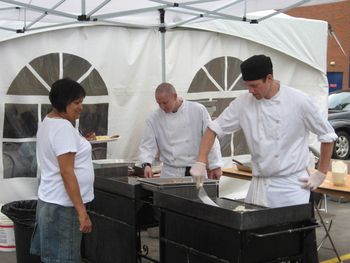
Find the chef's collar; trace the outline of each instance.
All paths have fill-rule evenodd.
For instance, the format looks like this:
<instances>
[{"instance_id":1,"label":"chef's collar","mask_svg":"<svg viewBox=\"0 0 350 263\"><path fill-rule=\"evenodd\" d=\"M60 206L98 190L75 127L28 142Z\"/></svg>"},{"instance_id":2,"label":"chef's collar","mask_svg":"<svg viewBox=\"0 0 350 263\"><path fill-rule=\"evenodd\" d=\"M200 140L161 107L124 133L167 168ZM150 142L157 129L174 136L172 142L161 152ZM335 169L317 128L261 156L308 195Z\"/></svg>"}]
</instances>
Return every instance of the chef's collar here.
<instances>
[{"instance_id":1,"label":"chef's collar","mask_svg":"<svg viewBox=\"0 0 350 263\"><path fill-rule=\"evenodd\" d=\"M279 90L277 92L272 98L268 99L266 99L267 101L276 102L280 102L281 98L280 100L281 96L280 97L281 92L281 86L279 86Z\"/></svg>"},{"instance_id":2,"label":"chef's collar","mask_svg":"<svg viewBox=\"0 0 350 263\"><path fill-rule=\"evenodd\" d=\"M171 112L173 113L177 113L180 109L184 103L183 104L184 100L181 98L179 98L180 104L178 108L174 111Z\"/></svg>"}]
</instances>

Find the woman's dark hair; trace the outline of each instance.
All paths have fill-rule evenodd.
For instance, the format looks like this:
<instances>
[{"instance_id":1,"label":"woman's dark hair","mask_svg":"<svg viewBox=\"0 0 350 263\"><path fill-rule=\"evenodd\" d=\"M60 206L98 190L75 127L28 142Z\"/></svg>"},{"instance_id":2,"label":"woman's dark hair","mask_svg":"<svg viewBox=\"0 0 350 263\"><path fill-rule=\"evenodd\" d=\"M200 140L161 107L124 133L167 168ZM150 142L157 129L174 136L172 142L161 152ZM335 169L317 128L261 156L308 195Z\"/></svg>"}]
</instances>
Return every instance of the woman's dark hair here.
<instances>
[{"instance_id":1,"label":"woman's dark hair","mask_svg":"<svg viewBox=\"0 0 350 263\"><path fill-rule=\"evenodd\" d=\"M52 107L53 107L60 112L65 112L68 104L80 98L84 98L86 95L86 93L84 89L79 83L68 78L64 78L59 80L58 80L52 84L51 90L49 94L49 99L51 103Z\"/></svg>"}]
</instances>

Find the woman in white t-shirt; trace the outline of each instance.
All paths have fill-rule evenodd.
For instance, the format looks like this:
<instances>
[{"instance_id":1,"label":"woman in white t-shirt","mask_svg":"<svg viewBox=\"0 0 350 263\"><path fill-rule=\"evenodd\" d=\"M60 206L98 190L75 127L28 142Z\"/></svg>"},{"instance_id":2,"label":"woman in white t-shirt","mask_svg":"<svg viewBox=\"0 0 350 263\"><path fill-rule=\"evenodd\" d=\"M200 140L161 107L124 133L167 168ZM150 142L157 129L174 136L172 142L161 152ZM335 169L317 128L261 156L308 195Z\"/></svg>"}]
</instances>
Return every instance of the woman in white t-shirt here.
<instances>
[{"instance_id":1,"label":"woman in white t-shirt","mask_svg":"<svg viewBox=\"0 0 350 263\"><path fill-rule=\"evenodd\" d=\"M91 156L91 144L74 128L73 124L79 118L83 108L82 104L85 94L83 87L75 81L66 78L56 81L52 86L49 97L53 109L47 115L39 126L37 134L37 156L41 174L38 196L36 223L31 242L31 253L41 256L41 262L80 263L80 248L82 233L89 233L92 229L92 224L84 205L94 199L93 187L94 175Z\"/></svg>"}]
</instances>

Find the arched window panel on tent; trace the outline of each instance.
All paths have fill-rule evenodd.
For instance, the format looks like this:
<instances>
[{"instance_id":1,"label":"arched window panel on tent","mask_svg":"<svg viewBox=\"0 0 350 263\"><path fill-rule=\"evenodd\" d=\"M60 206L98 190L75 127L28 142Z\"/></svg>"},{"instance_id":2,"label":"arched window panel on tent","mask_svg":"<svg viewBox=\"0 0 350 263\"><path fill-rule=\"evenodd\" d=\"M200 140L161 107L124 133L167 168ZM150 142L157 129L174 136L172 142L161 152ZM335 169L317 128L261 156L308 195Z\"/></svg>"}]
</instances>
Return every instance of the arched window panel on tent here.
<instances>
[{"instance_id":1,"label":"arched window panel on tent","mask_svg":"<svg viewBox=\"0 0 350 263\"><path fill-rule=\"evenodd\" d=\"M45 82L48 86L51 86L58 78L59 80L60 64L60 60L59 53L51 53L36 58L32 60L29 64L32 68Z\"/></svg>"},{"instance_id":2,"label":"arched window panel on tent","mask_svg":"<svg viewBox=\"0 0 350 263\"><path fill-rule=\"evenodd\" d=\"M79 120L79 126L80 132L84 135L90 132L95 132L96 135L106 135L108 132L108 103L101 103L99 104L84 104L84 109ZM92 158L96 160L97 159L107 159L107 143L102 143L100 144L92 144Z\"/></svg>"},{"instance_id":3,"label":"arched window panel on tent","mask_svg":"<svg viewBox=\"0 0 350 263\"><path fill-rule=\"evenodd\" d=\"M81 83L85 89L88 96L92 96L108 95L107 88L99 72L85 59L75 55L57 52L43 55L33 59L21 69L8 88L7 94L11 96L24 96L28 95L28 104L19 104L13 103L5 104L3 136L3 151L2 155L3 159L4 178L23 177L36 177L37 171L35 142L38 125L52 109L49 103L48 96L51 85L60 78L64 77L68 77ZM73 123L74 126L81 130L83 135L92 131L99 135L106 135L108 132L108 103L107 98L105 102L94 104L84 104L83 111L79 122ZM102 159L106 158L107 148L107 143L97 144L93 146L95 159ZM47 97L47 102L39 105L34 97L29 95L41 95Z\"/></svg>"},{"instance_id":4,"label":"arched window panel on tent","mask_svg":"<svg viewBox=\"0 0 350 263\"><path fill-rule=\"evenodd\" d=\"M242 61L237 58L226 56L214 58L203 66L196 74L190 86L188 93L192 93L212 91L212 92L225 91L242 90L244 89L242 79L241 81L240 65Z\"/></svg>"},{"instance_id":5,"label":"arched window panel on tent","mask_svg":"<svg viewBox=\"0 0 350 263\"><path fill-rule=\"evenodd\" d=\"M95 96L108 95L107 87L106 87L104 82L102 78L96 69L93 69L89 74L81 83L81 84L84 88L88 96Z\"/></svg>"},{"instance_id":6,"label":"arched window panel on tent","mask_svg":"<svg viewBox=\"0 0 350 263\"><path fill-rule=\"evenodd\" d=\"M78 56L70 54L63 53L62 55L63 71L63 78L68 77L77 80L82 76L88 72L92 67L92 65L86 60Z\"/></svg>"},{"instance_id":7,"label":"arched window panel on tent","mask_svg":"<svg viewBox=\"0 0 350 263\"><path fill-rule=\"evenodd\" d=\"M36 177L37 172L36 153L36 142L23 142L19 143L11 142L3 142L3 156L4 178L29 177Z\"/></svg>"},{"instance_id":8,"label":"arched window panel on tent","mask_svg":"<svg viewBox=\"0 0 350 263\"><path fill-rule=\"evenodd\" d=\"M48 113L52 110L52 108L51 104L41 104L41 120L43 120Z\"/></svg>"},{"instance_id":9,"label":"arched window panel on tent","mask_svg":"<svg viewBox=\"0 0 350 263\"><path fill-rule=\"evenodd\" d=\"M25 177L36 177L36 171L37 167L36 162L36 154L35 137L38 125L38 118L37 105L31 104L5 104L4 128L3 133L3 139L4 141L2 146L3 153L2 155L4 171L4 178Z\"/></svg>"},{"instance_id":10,"label":"arched window panel on tent","mask_svg":"<svg viewBox=\"0 0 350 263\"><path fill-rule=\"evenodd\" d=\"M110 106L106 103L102 103L98 104L84 104L83 108L83 112L81 114L79 122L79 127L80 131L84 134L91 132L95 132L97 136L98 135L106 135L108 132L108 106Z\"/></svg>"},{"instance_id":11,"label":"arched window panel on tent","mask_svg":"<svg viewBox=\"0 0 350 263\"><path fill-rule=\"evenodd\" d=\"M48 90L42 82L35 76L33 72L33 68L25 66L21 69L19 73L12 82L7 92L8 95L43 95L48 96L49 92Z\"/></svg>"},{"instance_id":12,"label":"arched window panel on tent","mask_svg":"<svg viewBox=\"0 0 350 263\"><path fill-rule=\"evenodd\" d=\"M235 97L229 97L227 92L234 91L245 90L241 76L240 65L242 61L238 58L227 56L221 56L213 59L200 68L195 75L188 90L188 93L196 93L209 92L212 96L207 99L202 99L198 101L205 106L213 119L219 116L222 112L230 103ZM224 157L228 156L249 153L246 141L243 132L239 131L232 135L228 135L224 136L219 139L222 153Z\"/></svg>"},{"instance_id":13,"label":"arched window panel on tent","mask_svg":"<svg viewBox=\"0 0 350 263\"><path fill-rule=\"evenodd\" d=\"M3 138L12 138L16 139L23 138L32 138L36 136L36 132L38 127L38 109L37 105L33 104L7 104L6 102L5 106L4 127L3 134Z\"/></svg>"},{"instance_id":14,"label":"arched window panel on tent","mask_svg":"<svg viewBox=\"0 0 350 263\"><path fill-rule=\"evenodd\" d=\"M52 84L61 77L68 77L81 83L86 90L88 96L108 95L107 88L102 78L98 72L87 60L75 55L63 53L51 53L33 59L28 65L23 67L10 86L7 94L14 95L47 95ZM60 70L62 67L62 73Z\"/></svg>"}]
</instances>

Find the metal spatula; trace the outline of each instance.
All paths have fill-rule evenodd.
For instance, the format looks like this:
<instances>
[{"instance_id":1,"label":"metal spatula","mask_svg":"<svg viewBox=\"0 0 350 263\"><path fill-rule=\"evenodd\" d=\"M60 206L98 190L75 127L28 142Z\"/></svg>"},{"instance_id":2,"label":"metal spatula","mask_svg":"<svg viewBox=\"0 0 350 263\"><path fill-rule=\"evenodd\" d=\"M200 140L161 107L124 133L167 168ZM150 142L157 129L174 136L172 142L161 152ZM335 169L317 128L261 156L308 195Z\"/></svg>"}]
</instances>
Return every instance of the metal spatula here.
<instances>
[{"instance_id":1,"label":"metal spatula","mask_svg":"<svg viewBox=\"0 0 350 263\"><path fill-rule=\"evenodd\" d=\"M201 181L196 183L198 189L199 186L198 196L201 201L206 204L214 206L218 206L208 195L206 191L203 186L203 182Z\"/></svg>"}]
</instances>

